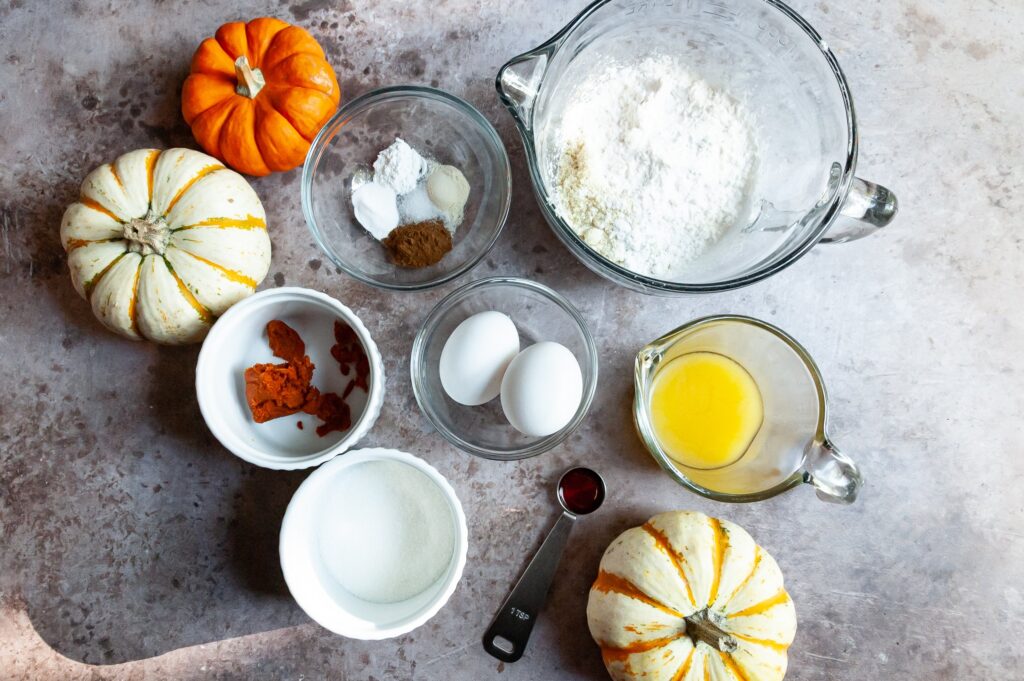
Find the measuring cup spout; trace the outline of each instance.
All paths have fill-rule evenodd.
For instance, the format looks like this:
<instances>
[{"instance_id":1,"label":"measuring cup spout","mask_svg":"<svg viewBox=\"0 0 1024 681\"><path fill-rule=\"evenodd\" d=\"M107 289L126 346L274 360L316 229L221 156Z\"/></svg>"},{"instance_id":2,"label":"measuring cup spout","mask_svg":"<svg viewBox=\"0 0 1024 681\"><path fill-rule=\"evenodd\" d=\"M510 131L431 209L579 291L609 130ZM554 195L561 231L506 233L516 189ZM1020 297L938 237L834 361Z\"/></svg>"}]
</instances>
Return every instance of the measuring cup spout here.
<instances>
[{"instance_id":1,"label":"measuring cup spout","mask_svg":"<svg viewBox=\"0 0 1024 681\"><path fill-rule=\"evenodd\" d=\"M842 504L850 504L855 500L863 483L863 478L857 465L848 457L837 449L828 439L812 444L805 463L804 481L814 486L818 497L825 501Z\"/></svg>"},{"instance_id":2,"label":"measuring cup spout","mask_svg":"<svg viewBox=\"0 0 1024 681\"><path fill-rule=\"evenodd\" d=\"M532 115L533 107L554 48L549 44L513 58L500 69L496 79L496 88L500 98L512 115L522 131L529 131L532 126Z\"/></svg>"}]
</instances>

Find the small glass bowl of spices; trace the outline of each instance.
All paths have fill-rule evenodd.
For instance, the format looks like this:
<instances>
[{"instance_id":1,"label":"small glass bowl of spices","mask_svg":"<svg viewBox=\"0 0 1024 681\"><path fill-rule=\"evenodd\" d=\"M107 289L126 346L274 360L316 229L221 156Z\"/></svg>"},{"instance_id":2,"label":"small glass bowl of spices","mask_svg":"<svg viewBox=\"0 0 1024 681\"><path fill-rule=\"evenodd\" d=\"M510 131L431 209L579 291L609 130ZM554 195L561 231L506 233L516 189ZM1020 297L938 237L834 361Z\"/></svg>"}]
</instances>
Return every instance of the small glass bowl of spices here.
<instances>
[{"instance_id":1,"label":"small glass bowl of spices","mask_svg":"<svg viewBox=\"0 0 1024 681\"><path fill-rule=\"evenodd\" d=\"M312 144L303 170L301 191L304 216L318 245L338 269L365 283L391 290L421 290L449 282L477 264L493 246L507 218L511 194L509 160L495 129L472 105L438 89L415 86L401 86L378 89L349 102L325 125Z\"/></svg>"}]
</instances>

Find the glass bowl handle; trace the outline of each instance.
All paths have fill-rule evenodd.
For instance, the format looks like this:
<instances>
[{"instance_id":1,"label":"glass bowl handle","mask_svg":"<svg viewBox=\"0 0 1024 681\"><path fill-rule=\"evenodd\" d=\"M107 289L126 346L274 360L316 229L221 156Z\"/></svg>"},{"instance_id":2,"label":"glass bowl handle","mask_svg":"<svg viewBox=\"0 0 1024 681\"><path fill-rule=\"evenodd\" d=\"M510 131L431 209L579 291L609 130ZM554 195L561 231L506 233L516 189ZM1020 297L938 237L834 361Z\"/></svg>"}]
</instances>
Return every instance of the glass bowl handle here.
<instances>
[{"instance_id":1,"label":"glass bowl handle","mask_svg":"<svg viewBox=\"0 0 1024 681\"><path fill-rule=\"evenodd\" d=\"M820 241L824 243L842 243L864 237L889 224L898 212L898 201L894 193L886 187L855 177L849 193L841 209L841 215Z\"/></svg>"},{"instance_id":2,"label":"glass bowl handle","mask_svg":"<svg viewBox=\"0 0 1024 681\"><path fill-rule=\"evenodd\" d=\"M842 504L850 504L855 500L863 483L863 477L857 465L837 448L828 439L812 444L806 460L803 478L805 482L815 486L817 497L825 501Z\"/></svg>"}]
</instances>

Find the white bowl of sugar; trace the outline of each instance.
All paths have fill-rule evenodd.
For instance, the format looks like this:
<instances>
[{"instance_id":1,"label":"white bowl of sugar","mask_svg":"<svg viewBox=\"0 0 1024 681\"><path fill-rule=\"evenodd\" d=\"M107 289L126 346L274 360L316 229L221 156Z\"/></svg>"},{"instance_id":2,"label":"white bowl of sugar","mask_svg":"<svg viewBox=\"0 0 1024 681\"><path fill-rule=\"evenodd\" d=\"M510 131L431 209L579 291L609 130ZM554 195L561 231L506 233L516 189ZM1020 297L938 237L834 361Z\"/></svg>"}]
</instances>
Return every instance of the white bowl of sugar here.
<instances>
[{"instance_id":1,"label":"white bowl of sugar","mask_svg":"<svg viewBox=\"0 0 1024 681\"><path fill-rule=\"evenodd\" d=\"M280 539L280 559L285 580L298 605L317 623L336 634L355 639L376 640L400 636L420 626L437 613L451 597L462 574L468 550L468 531L462 507L451 485L433 467L417 457L396 450L375 448L351 451L324 464L307 478L292 497L282 523Z\"/></svg>"}]
</instances>

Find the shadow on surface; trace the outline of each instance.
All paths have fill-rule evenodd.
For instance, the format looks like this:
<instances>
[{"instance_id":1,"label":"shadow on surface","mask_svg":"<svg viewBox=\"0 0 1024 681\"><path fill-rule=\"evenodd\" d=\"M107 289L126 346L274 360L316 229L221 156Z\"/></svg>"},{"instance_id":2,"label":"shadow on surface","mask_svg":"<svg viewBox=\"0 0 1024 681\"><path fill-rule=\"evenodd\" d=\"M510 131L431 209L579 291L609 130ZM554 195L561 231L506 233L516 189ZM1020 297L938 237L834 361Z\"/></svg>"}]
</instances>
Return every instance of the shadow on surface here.
<instances>
[{"instance_id":1,"label":"shadow on surface","mask_svg":"<svg viewBox=\"0 0 1024 681\"><path fill-rule=\"evenodd\" d=\"M290 598L280 570L277 548L278 529L289 499L303 475L260 470L246 476L234 493L225 487L227 516L215 511L208 526L193 533L188 526L201 523L188 507L198 510L186 497L162 508L158 518L142 508L122 507L121 512L148 519L118 547L105 540L95 543L88 535L57 530L62 547L75 560L57 563L36 576L40 582L25 584L24 604L34 627L46 644L70 659L91 664L113 664L152 657L179 648L301 624L309 621Z\"/></svg>"},{"instance_id":2,"label":"shadow on surface","mask_svg":"<svg viewBox=\"0 0 1024 681\"><path fill-rule=\"evenodd\" d=\"M229 552L232 570L246 587L256 593L282 597L290 602L291 598L281 570L278 552L279 530L288 502L305 476L305 472L288 472L259 469L243 482L241 495L236 499L235 514L228 526L231 539L231 546Z\"/></svg>"},{"instance_id":3,"label":"shadow on surface","mask_svg":"<svg viewBox=\"0 0 1024 681\"><path fill-rule=\"evenodd\" d=\"M194 370L199 347L163 347L121 339L102 328L72 287L58 231L64 207L76 198L79 182L94 167L136 147L195 146L180 114L179 87L188 69L186 56L167 57L129 65L114 63L98 85L61 68L51 91L64 94L53 103L66 119L68 132L99 141L47 163L61 170L56 179L40 164L23 164L18 179L24 196L49 196L0 206L0 226L13 243L5 272L11 307L25 308L26 321L19 329L35 355L18 360L22 384L47 384L9 443L13 458L2 476L5 509L0 584L26 614L42 640L63 656L89 664L113 664L152 657L171 650L309 622L289 596L279 569L277 534L286 505L305 474L262 470L234 458L219 445L206 428L195 399ZM80 101L86 85L105 95Z\"/></svg>"},{"instance_id":4,"label":"shadow on surface","mask_svg":"<svg viewBox=\"0 0 1024 681\"><path fill-rule=\"evenodd\" d=\"M96 367L100 380L71 387L75 412L99 409L120 416L104 426L86 430L91 440L55 440L51 431L38 436L39 451L67 450L73 457L61 471L43 472L46 484L15 490L13 501L35 510L25 529L26 541L16 568L27 613L39 636L57 652L75 661L93 664L113 664L147 658L185 647L309 622L289 595L280 571L277 544L279 527L290 498L308 472L273 471L254 467L228 454L207 431L194 395L194 368L199 346L173 348L126 342L104 336L95 342L116 345L117 367L129 367L135 378L119 378L105 366Z\"/></svg>"}]
</instances>

